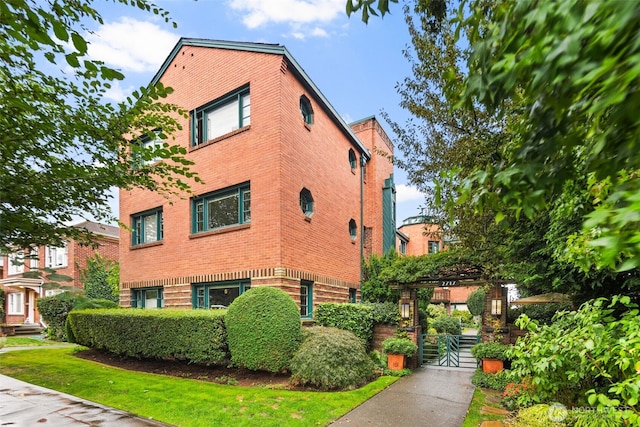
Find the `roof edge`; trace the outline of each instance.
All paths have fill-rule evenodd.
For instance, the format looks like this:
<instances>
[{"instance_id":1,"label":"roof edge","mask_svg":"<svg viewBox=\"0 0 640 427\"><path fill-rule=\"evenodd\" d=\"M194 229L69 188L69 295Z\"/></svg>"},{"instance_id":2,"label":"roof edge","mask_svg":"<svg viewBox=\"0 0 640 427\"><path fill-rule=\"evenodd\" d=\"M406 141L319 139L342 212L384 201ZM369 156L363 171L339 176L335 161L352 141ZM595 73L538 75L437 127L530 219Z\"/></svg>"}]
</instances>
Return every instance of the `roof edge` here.
<instances>
[{"instance_id":1,"label":"roof edge","mask_svg":"<svg viewBox=\"0 0 640 427\"><path fill-rule=\"evenodd\" d=\"M322 103L324 108L329 114L330 118L341 128L354 145L358 147L367 160L371 158L371 153L355 134L349 124L342 118L300 65L291 54L286 47L278 44L272 44L248 42L235 42L196 38L189 38L181 37L169 54L157 72L151 80L150 85L156 85L182 47L187 46L205 47L232 50L281 55L286 58L293 67L294 71L300 78L303 84L307 86Z\"/></svg>"}]
</instances>

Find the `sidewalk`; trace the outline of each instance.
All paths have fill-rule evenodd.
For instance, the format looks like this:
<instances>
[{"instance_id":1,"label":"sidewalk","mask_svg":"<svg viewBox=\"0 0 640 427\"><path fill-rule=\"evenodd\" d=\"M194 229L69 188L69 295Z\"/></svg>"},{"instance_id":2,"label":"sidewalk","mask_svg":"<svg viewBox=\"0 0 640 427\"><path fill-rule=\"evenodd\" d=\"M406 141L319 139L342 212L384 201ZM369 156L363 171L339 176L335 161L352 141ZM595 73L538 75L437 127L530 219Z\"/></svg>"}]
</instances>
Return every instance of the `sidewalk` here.
<instances>
[{"instance_id":1,"label":"sidewalk","mask_svg":"<svg viewBox=\"0 0 640 427\"><path fill-rule=\"evenodd\" d=\"M0 374L0 425L8 425L20 427L29 427L38 425L49 426L66 426L137 427L151 426L160 427L169 425L162 423L138 417L132 414L111 408L73 396L23 382Z\"/></svg>"},{"instance_id":2,"label":"sidewalk","mask_svg":"<svg viewBox=\"0 0 640 427\"><path fill-rule=\"evenodd\" d=\"M457 427L461 426L466 416L475 388L471 383L471 379L474 369L457 369L438 367L423 367L414 370L411 376L402 378L372 398L334 422L329 426L370 427Z\"/></svg>"}]
</instances>

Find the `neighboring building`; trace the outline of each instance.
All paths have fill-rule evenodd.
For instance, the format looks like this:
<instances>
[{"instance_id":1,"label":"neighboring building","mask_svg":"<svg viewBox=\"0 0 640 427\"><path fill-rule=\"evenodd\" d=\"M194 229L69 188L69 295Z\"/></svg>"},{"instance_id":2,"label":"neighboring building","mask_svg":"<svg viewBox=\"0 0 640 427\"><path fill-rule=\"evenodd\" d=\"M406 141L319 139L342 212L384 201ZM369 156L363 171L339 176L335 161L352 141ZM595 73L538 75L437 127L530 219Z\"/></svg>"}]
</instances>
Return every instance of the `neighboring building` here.
<instances>
[{"instance_id":1,"label":"neighboring building","mask_svg":"<svg viewBox=\"0 0 640 427\"><path fill-rule=\"evenodd\" d=\"M407 218L403 220L402 224L397 230L397 242L396 251L400 254L417 256L425 254L432 254L446 249L446 242L439 231L439 226L431 220L428 216L421 215Z\"/></svg>"},{"instance_id":2,"label":"neighboring building","mask_svg":"<svg viewBox=\"0 0 640 427\"><path fill-rule=\"evenodd\" d=\"M397 238L396 250L399 254L417 256L436 253L442 250L447 250L450 240L444 239L438 225L427 216L421 215L406 218L396 232ZM434 304L444 304L450 314L455 309L462 310L468 310L466 302L470 294L478 288L478 286L456 286L446 287L434 288L434 294L431 301Z\"/></svg>"},{"instance_id":3,"label":"neighboring building","mask_svg":"<svg viewBox=\"0 0 640 427\"><path fill-rule=\"evenodd\" d=\"M59 291L55 289L46 289L47 280L39 278L24 277L24 273L35 271L46 268L54 269L57 274L73 278L71 282L60 283L63 285L83 289L83 285L80 278L80 272L87 267L87 259L97 253L107 259L118 260L119 232L118 227L85 221L74 225L74 227L85 228L98 236L94 245L85 245L73 240L68 241L64 247L43 247L21 250L1 256L0 284L5 290L5 303L6 323L11 324L34 323L40 323L36 302L37 298L54 294Z\"/></svg>"},{"instance_id":4,"label":"neighboring building","mask_svg":"<svg viewBox=\"0 0 640 427\"><path fill-rule=\"evenodd\" d=\"M166 99L190 112L172 141L185 147L203 183L192 185L193 196L169 202L162 195L142 190L120 191L120 220L131 224L131 232L122 228L120 254L121 306L148 308L173 307L186 308L211 308L226 306L250 287L271 286L285 290L300 306L301 317L312 317L313 307L319 302L343 302L359 300L362 258L372 254L381 254L395 246L395 192L392 163L379 153L393 154L393 145L374 116L348 126L284 46L271 44L243 43L183 38L178 42L152 81L161 82L175 90Z\"/></svg>"}]
</instances>

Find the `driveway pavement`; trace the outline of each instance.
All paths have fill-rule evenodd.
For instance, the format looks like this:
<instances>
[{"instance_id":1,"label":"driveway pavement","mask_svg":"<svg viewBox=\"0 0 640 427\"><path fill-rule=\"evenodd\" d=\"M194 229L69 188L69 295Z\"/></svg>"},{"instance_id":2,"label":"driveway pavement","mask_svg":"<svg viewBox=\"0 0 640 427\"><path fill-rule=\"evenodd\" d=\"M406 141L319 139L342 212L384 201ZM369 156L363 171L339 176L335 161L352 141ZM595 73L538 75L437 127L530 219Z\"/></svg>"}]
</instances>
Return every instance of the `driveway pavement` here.
<instances>
[{"instance_id":1,"label":"driveway pavement","mask_svg":"<svg viewBox=\"0 0 640 427\"><path fill-rule=\"evenodd\" d=\"M412 375L402 378L372 398L334 422L329 426L372 427L457 427L462 425L471 402L475 387L470 382L475 370L469 369L434 367L429 366L415 369Z\"/></svg>"}]
</instances>

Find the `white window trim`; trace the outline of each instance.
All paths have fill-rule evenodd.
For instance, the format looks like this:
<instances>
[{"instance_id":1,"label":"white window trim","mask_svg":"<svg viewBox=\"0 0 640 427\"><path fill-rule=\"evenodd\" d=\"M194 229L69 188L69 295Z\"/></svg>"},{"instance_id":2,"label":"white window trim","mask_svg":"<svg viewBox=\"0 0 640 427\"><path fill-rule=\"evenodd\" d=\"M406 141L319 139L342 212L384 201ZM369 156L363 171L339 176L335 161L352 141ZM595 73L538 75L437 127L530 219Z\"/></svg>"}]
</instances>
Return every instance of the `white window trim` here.
<instances>
[{"instance_id":1,"label":"white window trim","mask_svg":"<svg viewBox=\"0 0 640 427\"><path fill-rule=\"evenodd\" d=\"M13 275L20 274L24 272L24 251L17 251L19 252L12 253L8 255L8 275ZM15 260L21 263L19 264L14 264Z\"/></svg>"},{"instance_id":2,"label":"white window trim","mask_svg":"<svg viewBox=\"0 0 640 427\"><path fill-rule=\"evenodd\" d=\"M53 268L63 268L68 266L68 248L66 244L64 247L46 247L46 267ZM60 250L63 253L59 253ZM58 265L58 260L60 262Z\"/></svg>"},{"instance_id":3,"label":"white window trim","mask_svg":"<svg viewBox=\"0 0 640 427\"><path fill-rule=\"evenodd\" d=\"M24 293L13 293L8 293L7 297L8 303L7 315L24 315Z\"/></svg>"}]
</instances>

